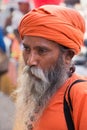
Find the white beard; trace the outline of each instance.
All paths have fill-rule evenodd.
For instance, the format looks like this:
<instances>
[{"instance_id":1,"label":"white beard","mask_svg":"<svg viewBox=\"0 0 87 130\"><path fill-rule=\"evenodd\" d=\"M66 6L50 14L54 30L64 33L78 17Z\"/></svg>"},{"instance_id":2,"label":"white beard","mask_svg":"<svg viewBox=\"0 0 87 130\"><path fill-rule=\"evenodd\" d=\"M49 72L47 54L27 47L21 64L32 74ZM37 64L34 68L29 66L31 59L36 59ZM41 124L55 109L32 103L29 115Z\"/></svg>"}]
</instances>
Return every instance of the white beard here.
<instances>
[{"instance_id":1,"label":"white beard","mask_svg":"<svg viewBox=\"0 0 87 130\"><path fill-rule=\"evenodd\" d=\"M44 108L46 101L46 99L40 102L41 97L42 97L48 88L49 87L49 83L47 79L45 77L43 73L40 69L37 69L37 72L35 68L32 68L31 70L32 74L37 75L38 75L38 79L33 76L30 74L29 73L29 68L27 65L24 69L23 73L19 80L19 85L17 85L22 87L19 87L17 91L18 95L17 104L17 110L19 110L18 114L19 113L22 117L20 118L23 118L23 122L27 125L28 128L30 126L27 124L31 124L31 122L36 122L37 120L40 116ZM43 104L40 104L41 103ZM36 114L37 113L39 114ZM34 121L31 121L32 120Z\"/></svg>"},{"instance_id":2,"label":"white beard","mask_svg":"<svg viewBox=\"0 0 87 130\"><path fill-rule=\"evenodd\" d=\"M51 86L51 84L48 77L48 73L45 73L45 75L41 69L34 68L30 68L27 66L24 67L23 73L19 80L19 86L17 91L18 95L17 104L17 110L18 116L19 114L22 120L21 123L25 124L24 125L24 129L29 130L33 126L34 128L34 125L41 116L42 113L52 95L54 94L61 85L62 84L63 84L67 77L67 71L68 70L64 69L64 65L61 66L61 70L59 67L59 71L60 70L58 74L60 76L57 83L56 84L54 88L53 83ZM51 77L55 75L51 74L52 75ZM62 63L63 65L63 62ZM57 75L57 72L56 73Z\"/></svg>"}]
</instances>

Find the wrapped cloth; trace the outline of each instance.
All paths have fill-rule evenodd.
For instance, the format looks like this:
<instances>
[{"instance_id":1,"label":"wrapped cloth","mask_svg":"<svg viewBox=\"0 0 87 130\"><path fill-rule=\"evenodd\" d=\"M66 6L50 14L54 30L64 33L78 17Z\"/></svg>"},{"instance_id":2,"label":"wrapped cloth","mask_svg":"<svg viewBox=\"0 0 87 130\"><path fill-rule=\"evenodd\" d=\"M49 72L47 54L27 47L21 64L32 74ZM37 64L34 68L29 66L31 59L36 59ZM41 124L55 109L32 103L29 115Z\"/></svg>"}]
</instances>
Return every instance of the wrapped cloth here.
<instances>
[{"instance_id":1,"label":"wrapped cloth","mask_svg":"<svg viewBox=\"0 0 87 130\"><path fill-rule=\"evenodd\" d=\"M85 23L84 19L80 14L80 13L73 9L60 6L54 5L45 5L38 8L34 9L25 15L21 21L19 27L19 32L22 39L25 35L30 36L37 36L45 38L49 40L55 41L57 43L67 47L73 50L75 53L76 54L80 52L81 46L83 44L85 28Z\"/></svg>"}]
</instances>

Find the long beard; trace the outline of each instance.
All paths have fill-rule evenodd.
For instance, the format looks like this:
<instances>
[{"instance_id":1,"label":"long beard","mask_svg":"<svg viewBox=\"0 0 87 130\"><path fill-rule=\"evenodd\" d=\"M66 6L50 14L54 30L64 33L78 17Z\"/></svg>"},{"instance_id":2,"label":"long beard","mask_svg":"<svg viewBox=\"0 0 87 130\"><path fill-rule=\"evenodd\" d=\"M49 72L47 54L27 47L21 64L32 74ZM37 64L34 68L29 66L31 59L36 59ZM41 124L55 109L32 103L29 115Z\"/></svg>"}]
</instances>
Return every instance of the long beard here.
<instances>
[{"instance_id":1,"label":"long beard","mask_svg":"<svg viewBox=\"0 0 87 130\"><path fill-rule=\"evenodd\" d=\"M35 126L34 125L41 116L50 99L53 95L60 87L63 84L67 77L67 70L64 64L63 63L62 57L60 57L59 59L58 57L58 62L53 66L55 67L50 68L48 72L43 72L42 70L35 67L31 67L31 69L29 66L25 66L23 73L19 81L19 86L20 86L17 91L18 95L17 105L17 109L20 111L18 113L22 116L23 122L27 130L32 129L30 128Z\"/></svg>"}]
</instances>

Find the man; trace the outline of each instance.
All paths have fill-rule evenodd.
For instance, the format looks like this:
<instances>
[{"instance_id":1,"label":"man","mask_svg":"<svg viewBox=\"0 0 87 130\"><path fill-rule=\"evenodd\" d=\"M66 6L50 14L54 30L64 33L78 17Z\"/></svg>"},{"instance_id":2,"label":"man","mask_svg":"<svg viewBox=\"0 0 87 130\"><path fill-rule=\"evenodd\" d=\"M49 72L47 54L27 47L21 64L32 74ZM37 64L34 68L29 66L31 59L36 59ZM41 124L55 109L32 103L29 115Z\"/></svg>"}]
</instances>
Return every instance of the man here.
<instances>
[{"instance_id":1,"label":"man","mask_svg":"<svg viewBox=\"0 0 87 130\"><path fill-rule=\"evenodd\" d=\"M18 8L18 10L15 10L12 15L13 15L12 18L12 26L13 30L18 28L19 23L22 17L31 10L31 8L29 0L17 0Z\"/></svg>"},{"instance_id":2,"label":"man","mask_svg":"<svg viewBox=\"0 0 87 130\"><path fill-rule=\"evenodd\" d=\"M19 10L24 14L28 13L31 9L30 5L29 0L17 0L18 4Z\"/></svg>"},{"instance_id":3,"label":"man","mask_svg":"<svg viewBox=\"0 0 87 130\"><path fill-rule=\"evenodd\" d=\"M74 73L75 68L72 62L72 59L74 55L79 53L83 42L85 27L84 19L82 17L79 13L72 9L61 7L54 5L44 5L44 6L34 9L29 13L24 16L20 23L19 28L19 32L21 37L23 41L24 50L23 51L23 55L25 63L25 67L22 75L20 79L17 103L17 115L14 130L68 130L67 125L65 118L64 111L64 99L65 91L67 95L68 89L72 83L78 79L83 79L83 77L79 76ZM86 112L87 106L87 82L85 81L76 84L71 88L70 94L71 102L73 106L73 110L72 117L74 124L76 130L87 130L87 116ZM68 99L66 94L66 101Z\"/></svg>"}]
</instances>

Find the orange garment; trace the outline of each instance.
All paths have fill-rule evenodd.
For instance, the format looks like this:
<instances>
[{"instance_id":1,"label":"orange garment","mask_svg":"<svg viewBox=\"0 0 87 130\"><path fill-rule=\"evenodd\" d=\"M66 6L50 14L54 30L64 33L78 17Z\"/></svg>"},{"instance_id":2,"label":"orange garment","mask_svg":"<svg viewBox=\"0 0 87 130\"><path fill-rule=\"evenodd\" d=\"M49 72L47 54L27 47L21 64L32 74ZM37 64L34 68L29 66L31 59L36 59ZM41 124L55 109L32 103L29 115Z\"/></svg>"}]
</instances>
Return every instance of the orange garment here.
<instances>
[{"instance_id":1,"label":"orange garment","mask_svg":"<svg viewBox=\"0 0 87 130\"><path fill-rule=\"evenodd\" d=\"M60 44L72 49L75 53L78 53L80 51L81 47L82 43L83 45L84 35L83 37L85 30L85 24L84 20L80 14L80 13L73 9L68 8L55 5L45 5L35 9L34 9L24 16L20 23L19 28L19 32L22 38L25 36L23 35L38 36L52 40Z\"/></svg>"},{"instance_id":2,"label":"orange garment","mask_svg":"<svg viewBox=\"0 0 87 130\"><path fill-rule=\"evenodd\" d=\"M63 108L63 101L64 95L66 88L66 87L79 78L80 79L82 79L82 77L78 77L77 75L74 75L66 81L66 84L65 82L63 86L61 86L61 87L51 99L47 107L44 111L41 118L40 119L38 123L36 128L33 130L67 130L66 122L65 120ZM75 130L86 130L87 128L87 111L86 113L87 109L87 82L81 82L79 83L74 85L71 90L70 92L70 96L72 101L73 111L73 117L75 126Z\"/></svg>"},{"instance_id":3,"label":"orange garment","mask_svg":"<svg viewBox=\"0 0 87 130\"><path fill-rule=\"evenodd\" d=\"M33 130L67 130L67 128L64 114L63 107L63 100L65 91L68 85L73 84L71 83L78 79L82 79L84 78L75 74L73 74L73 76L68 79L67 80L53 96L50 100L49 104L48 105L45 109L40 119ZM75 128L75 130L86 130L87 128L87 111L86 113L87 109L87 82L81 82L79 83L74 85L71 90L70 93L71 100L73 108L73 115L72 115L74 120ZM22 126L22 123L20 117L17 122L16 121L14 128L15 126L14 130L24 130Z\"/></svg>"}]
</instances>

